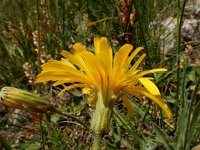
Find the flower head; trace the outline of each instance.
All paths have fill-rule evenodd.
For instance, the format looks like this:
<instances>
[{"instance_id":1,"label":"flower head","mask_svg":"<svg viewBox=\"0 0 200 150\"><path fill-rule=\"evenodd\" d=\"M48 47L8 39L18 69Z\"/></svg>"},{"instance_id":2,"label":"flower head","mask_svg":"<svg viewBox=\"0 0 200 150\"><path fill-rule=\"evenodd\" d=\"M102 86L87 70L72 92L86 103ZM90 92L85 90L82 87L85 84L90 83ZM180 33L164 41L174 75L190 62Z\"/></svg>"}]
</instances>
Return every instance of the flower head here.
<instances>
[{"instance_id":1,"label":"flower head","mask_svg":"<svg viewBox=\"0 0 200 150\"><path fill-rule=\"evenodd\" d=\"M92 129L96 131L100 132L104 131L106 124L108 129L109 120L104 122L102 116L100 116L103 112L106 118L111 118L112 114L112 107L118 100L122 99L128 110L128 115L131 116L133 111L129 100L125 95L132 95L140 99L142 99L141 95L143 95L150 99L160 106L165 113L167 117L171 117L171 113L165 102L161 99L159 91L157 87L152 81L153 78L145 76L148 74L158 72L163 72L168 70L162 68L154 69L146 71L141 71L137 69L140 63L142 62L146 55L144 54L139 58L133 66L131 66L131 62L135 57L143 48L139 47L132 51L133 47L132 45L128 44L123 45L113 57L112 49L107 42L107 38L104 37L100 38L94 38L94 53L89 51L83 46L79 42L73 45L74 51L73 55L72 53L66 51L62 51L61 54L66 58L63 58L59 61L55 60L51 60L46 63L42 65L42 71L37 77L37 82L54 81L53 87L65 83L71 83L71 85L63 89L59 94L59 95L66 91L74 88L81 87L84 94L89 94L88 103L96 105L96 109L92 121ZM102 124L102 129L99 128L99 124ZM106 112L105 109L109 109Z\"/></svg>"}]
</instances>

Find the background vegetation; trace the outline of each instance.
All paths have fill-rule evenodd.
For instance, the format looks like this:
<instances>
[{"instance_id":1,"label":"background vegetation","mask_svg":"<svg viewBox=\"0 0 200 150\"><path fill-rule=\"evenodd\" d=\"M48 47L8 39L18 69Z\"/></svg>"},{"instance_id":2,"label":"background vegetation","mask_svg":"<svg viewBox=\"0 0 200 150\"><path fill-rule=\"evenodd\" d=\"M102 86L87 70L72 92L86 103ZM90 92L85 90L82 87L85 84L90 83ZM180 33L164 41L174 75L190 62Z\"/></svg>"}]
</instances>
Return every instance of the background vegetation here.
<instances>
[{"instance_id":1,"label":"background vegetation","mask_svg":"<svg viewBox=\"0 0 200 150\"><path fill-rule=\"evenodd\" d=\"M199 86L200 80L200 18L199 1L163 0L142 0L138 1L134 0L86 0L34 0L30 1L22 0L0 0L0 88L7 86L12 86L28 90L36 93L40 93L43 97L50 99L53 104L72 115L89 124L92 110L86 103L85 97L81 94L79 90L74 90L64 94L61 98L55 96L65 85L55 88L51 88L50 84L42 85L34 84L35 77L40 71L40 65L51 59L60 59L59 52L64 49L70 51L72 46L75 42L82 42L87 48L92 50L94 37L106 36L114 50L115 53L119 47L126 43L130 43L136 47L144 45L147 58L141 67L143 70L158 67L164 67L168 69L167 74L155 74L155 82L159 87L163 97L168 103L173 113L173 118L169 119L163 118L162 113L154 104L150 103L147 99L141 102L131 97L131 102L134 109L134 119L129 119L126 115L126 111L123 104L116 105L114 111L114 117L112 123L112 128L109 134L103 138L103 145L102 149L125 149L152 150L156 149L183 150L188 150L200 144L200 90ZM55 150L76 149L90 149L92 138L92 133L71 119L55 114L47 114L43 115L30 113L19 110L8 109L8 108L0 104L0 113L1 117L0 122L0 149L22 149L26 150L49 149Z\"/></svg>"}]
</instances>

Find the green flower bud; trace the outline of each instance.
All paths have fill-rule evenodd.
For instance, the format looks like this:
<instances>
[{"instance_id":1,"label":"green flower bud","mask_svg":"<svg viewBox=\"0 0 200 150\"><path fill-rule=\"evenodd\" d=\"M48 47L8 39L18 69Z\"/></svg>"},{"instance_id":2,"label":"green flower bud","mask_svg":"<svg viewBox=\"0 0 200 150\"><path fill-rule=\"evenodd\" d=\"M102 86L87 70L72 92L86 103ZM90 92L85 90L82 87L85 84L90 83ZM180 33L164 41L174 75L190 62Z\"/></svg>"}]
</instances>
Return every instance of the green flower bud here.
<instances>
[{"instance_id":1,"label":"green flower bud","mask_svg":"<svg viewBox=\"0 0 200 150\"><path fill-rule=\"evenodd\" d=\"M54 111L55 109L54 107L48 100L41 97L36 94L31 93L25 90L18 89L13 87L3 87L0 92L0 102L10 107L15 108L31 111L42 113L44 113L48 111Z\"/></svg>"}]
</instances>

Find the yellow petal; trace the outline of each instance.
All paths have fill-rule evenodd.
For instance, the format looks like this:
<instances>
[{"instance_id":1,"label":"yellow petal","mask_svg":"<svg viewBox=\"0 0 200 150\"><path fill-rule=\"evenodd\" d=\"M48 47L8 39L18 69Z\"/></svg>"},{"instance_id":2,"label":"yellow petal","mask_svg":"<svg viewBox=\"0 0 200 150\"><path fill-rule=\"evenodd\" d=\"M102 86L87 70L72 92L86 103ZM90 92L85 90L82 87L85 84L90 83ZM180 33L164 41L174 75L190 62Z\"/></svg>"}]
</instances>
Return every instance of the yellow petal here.
<instances>
[{"instance_id":1,"label":"yellow petal","mask_svg":"<svg viewBox=\"0 0 200 150\"><path fill-rule=\"evenodd\" d=\"M74 82L68 79L63 79L65 80L60 80L55 82L52 86L57 86L65 83Z\"/></svg>"},{"instance_id":2,"label":"yellow petal","mask_svg":"<svg viewBox=\"0 0 200 150\"><path fill-rule=\"evenodd\" d=\"M91 84L91 81L84 75L79 75L71 74L67 72L43 72L41 73L37 76L36 83L48 81L54 81L63 80L67 80L73 82L89 83Z\"/></svg>"},{"instance_id":3,"label":"yellow petal","mask_svg":"<svg viewBox=\"0 0 200 150\"><path fill-rule=\"evenodd\" d=\"M107 80L107 77L106 72L101 63L99 62L98 57L92 54L83 52L81 55L83 58L84 56L85 65L86 65L88 69L91 73L92 78L96 79L96 83L100 85L102 80ZM105 83L107 83L106 81Z\"/></svg>"},{"instance_id":4,"label":"yellow petal","mask_svg":"<svg viewBox=\"0 0 200 150\"><path fill-rule=\"evenodd\" d=\"M83 58L82 59L81 55L83 52L87 52L93 54L91 52L87 51L81 51L77 54L72 54L66 51L62 51L61 54L63 56L73 64L84 70L85 70L85 66L86 68Z\"/></svg>"},{"instance_id":5,"label":"yellow petal","mask_svg":"<svg viewBox=\"0 0 200 150\"><path fill-rule=\"evenodd\" d=\"M99 57L99 61L104 69L107 75L109 75L111 71L112 67L112 48L108 45L107 40L107 38L101 38L100 45L100 51L98 55L97 54L95 55Z\"/></svg>"},{"instance_id":6,"label":"yellow petal","mask_svg":"<svg viewBox=\"0 0 200 150\"><path fill-rule=\"evenodd\" d=\"M103 37L102 39L101 37L100 49L100 53L103 53L105 55L106 54L109 59L108 58L109 62L112 62L112 48L108 45L107 40L107 38Z\"/></svg>"},{"instance_id":7,"label":"yellow petal","mask_svg":"<svg viewBox=\"0 0 200 150\"><path fill-rule=\"evenodd\" d=\"M139 52L144 49L143 47L139 47L135 49L133 53L132 53L128 59L129 64Z\"/></svg>"},{"instance_id":8,"label":"yellow petal","mask_svg":"<svg viewBox=\"0 0 200 150\"><path fill-rule=\"evenodd\" d=\"M76 69L76 67L66 59L62 58L61 57L61 61L59 61L66 65L72 68Z\"/></svg>"},{"instance_id":9,"label":"yellow petal","mask_svg":"<svg viewBox=\"0 0 200 150\"><path fill-rule=\"evenodd\" d=\"M122 46L116 54L114 58L114 63L113 68L116 68L117 69L124 65L125 61L127 61L128 55L132 49L133 47L133 46L129 44L126 44Z\"/></svg>"},{"instance_id":10,"label":"yellow petal","mask_svg":"<svg viewBox=\"0 0 200 150\"><path fill-rule=\"evenodd\" d=\"M133 89L128 91L134 95L134 93L136 93L141 94L147 97L153 101L159 106L160 106L160 107L164 112L168 118L171 118L171 114L172 115L170 110L166 103L165 103L163 99L160 98L160 96L155 96L150 93L143 88L135 88Z\"/></svg>"},{"instance_id":11,"label":"yellow petal","mask_svg":"<svg viewBox=\"0 0 200 150\"><path fill-rule=\"evenodd\" d=\"M74 49L76 53L81 53L79 52L87 51L87 49L80 43L75 43L73 46Z\"/></svg>"},{"instance_id":12,"label":"yellow petal","mask_svg":"<svg viewBox=\"0 0 200 150\"><path fill-rule=\"evenodd\" d=\"M126 44L122 46L116 54L114 58L113 67L111 75L111 79L116 79L111 81L113 85L115 81L118 80L126 73L127 69L127 68L123 66L127 63L124 63L127 61L128 57L129 54L133 47L133 46L129 44Z\"/></svg>"},{"instance_id":13,"label":"yellow petal","mask_svg":"<svg viewBox=\"0 0 200 150\"><path fill-rule=\"evenodd\" d=\"M146 54L143 54L131 68L128 72L127 76L128 75L133 75L135 71L143 60L145 58Z\"/></svg>"},{"instance_id":14,"label":"yellow petal","mask_svg":"<svg viewBox=\"0 0 200 150\"><path fill-rule=\"evenodd\" d=\"M107 40L107 38L103 37L101 38L94 38L94 39L95 55L97 59L96 61L99 61L104 70L104 72L108 75L110 74L112 67L112 48L108 45Z\"/></svg>"},{"instance_id":15,"label":"yellow petal","mask_svg":"<svg viewBox=\"0 0 200 150\"><path fill-rule=\"evenodd\" d=\"M91 94L92 91L91 88L86 87L82 89L83 94Z\"/></svg>"},{"instance_id":16,"label":"yellow petal","mask_svg":"<svg viewBox=\"0 0 200 150\"><path fill-rule=\"evenodd\" d=\"M101 53L100 55L95 58L97 58L96 62L98 59L103 69L107 76L109 75L112 69L112 61L109 60L108 55Z\"/></svg>"},{"instance_id":17,"label":"yellow petal","mask_svg":"<svg viewBox=\"0 0 200 150\"><path fill-rule=\"evenodd\" d=\"M80 57L79 55L73 55L70 53L66 51L62 51L61 54L63 56L67 59L73 64L84 70L86 69L84 63L84 62Z\"/></svg>"},{"instance_id":18,"label":"yellow petal","mask_svg":"<svg viewBox=\"0 0 200 150\"><path fill-rule=\"evenodd\" d=\"M50 71L56 71L54 72L58 71L67 70L72 70L77 71L77 69L72 65L74 64L72 64L66 60L62 59L64 60L59 61L53 60L48 61L48 62L42 65L42 68L43 72Z\"/></svg>"},{"instance_id":19,"label":"yellow petal","mask_svg":"<svg viewBox=\"0 0 200 150\"><path fill-rule=\"evenodd\" d=\"M138 80L142 83L147 90L153 95L160 95L159 89L157 87L154 83L147 78L139 78Z\"/></svg>"},{"instance_id":20,"label":"yellow petal","mask_svg":"<svg viewBox=\"0 0 200 150\"><path fill-rule=\"evenodd\" d=\"M89 96L87 100L88 100L88 104L93 105L95 105L98 99L96 94L92 94L94 95Z\"/></svg>"},{"instance_id":21,"label":"yellow petal","mask_svg":"<svg viewBox=\"0 0 200 150\"><path fill-rule=\"evenodd\" d=\"M43 74L47 72L50 73L55 74L53 73L58 74L64 74L68 75L66 74L71 74L76 76L85 77L83 76L87 77L86 76L83 72L73 68L67 66L62 64L61 62L60 64L60 62L56 64L51 62L50 62L46 63L46 64L42 66L42 72L40 73L44 73Z\"/></svg>"},{"instance_id":22,"label":"yellow petal","mask_svg":"<svg viewBox=\"0 0 200 150\"><path fill-rule=\"evenodd\" d=\"M128 58L128 61L127 59L125 67L128 68L128 66L129 66L131 62L140 51L143 50L143 47L139 47L135 49Z\"/></svg>"},{"instance_id":23,"label":"yellow petal","mask_svg":"<svg viewBox=\"0 0 200 150\"><path fill-rule=\"evenodd\" d=\"M171 118L172 116L171 110L169 108L165 102L164 101L160 96L155 96L158 100L163 102L163 107L164 107L164 109L163 110L164 110L165 114L166 114L167 118ZM164 109L165 109L165 110Z\"/></svg>"},{"instance_id":24,"label":"yellow petal","mask_svg":"<svg viewBox=\"0 0 200 150\"><path fill-rule=\"evenodd\" d=\"M66 87L62 90L60 91L62 92L59 92L58 96L61 96L65 91L75 88L80 87L84 87L88 85L85 84L74 84Z\"/></svg>"},{"instance_id":25,"label":"yellow petal","mask_svg":"<svg viewBox=\"0 0 200 150\"><path fill-rule=\"evenodd\" d=\"M100 79L99 71L98 70L99 68L94 66L99 62L96 62L95 55L90 52L86 51L82 50L84 51L78 53L78 54L73 55L70 53L66 51L62 51L61 54L68 59L69 59L69 61L77 66L87 74L89 79L95 84L95 88L97 85L97 81L101 80Z\"/></svg>"},{"instance_id":26,"label":"yellow petal","mask_svg":"<svg viewBox=\"0 0 200 150\"><path fill-rule=\"evenodd\" d=\"M128 97L123 96L122 99L127 108L128 114L129 117L132 118L133 118L133 108L130 102L127 98Z\"/></svg>"},{"instance_id":27,"label":"yellow petal","mask_svg":"<svg viewBox=\"0 0 200 150\"><path fill-rule=\"evenodd\" d=\"M100 51L100 45L101 39L97 37L95 37L94 40L94 45L95 51L95 55L99 55Z\"/></svg>"},{"instance_id":28,"label":"yellow petal","mask_svg":"<svg viewBox=\"0 0 200 150\"><path fill-rule=\"evenodd\" d=\"M141 77L147 74L158 72L164 72L168 70L164 68L156 68L158 69L146 70L148 71L143 71L135 75L135 77Z\"/></svg>"}]
</instances>

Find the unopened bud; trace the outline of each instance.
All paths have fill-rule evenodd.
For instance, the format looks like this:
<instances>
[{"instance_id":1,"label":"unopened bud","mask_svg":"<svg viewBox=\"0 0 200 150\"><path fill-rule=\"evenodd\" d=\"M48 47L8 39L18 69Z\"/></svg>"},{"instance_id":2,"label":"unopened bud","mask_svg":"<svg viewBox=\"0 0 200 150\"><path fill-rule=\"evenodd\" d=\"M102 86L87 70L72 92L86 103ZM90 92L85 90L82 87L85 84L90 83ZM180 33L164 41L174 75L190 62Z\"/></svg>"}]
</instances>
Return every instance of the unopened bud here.
<instances>
[{"instance_id":1,"label":"unopened bud","mask_svg":"<svg viewBox=\"0 0 200 150\"><path fill-rule=\"evenodd\" d=\"M42 113L44 113L48 111L54 111L55 109L48 100L41 97L36 94L31 93L25 90L18 89L13 87L5 87L1 89L0 94L0 102L10 107L15 108L31 111Z\"/></svg>"}]
</instances>

